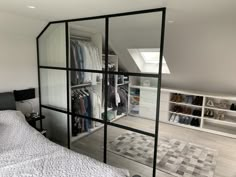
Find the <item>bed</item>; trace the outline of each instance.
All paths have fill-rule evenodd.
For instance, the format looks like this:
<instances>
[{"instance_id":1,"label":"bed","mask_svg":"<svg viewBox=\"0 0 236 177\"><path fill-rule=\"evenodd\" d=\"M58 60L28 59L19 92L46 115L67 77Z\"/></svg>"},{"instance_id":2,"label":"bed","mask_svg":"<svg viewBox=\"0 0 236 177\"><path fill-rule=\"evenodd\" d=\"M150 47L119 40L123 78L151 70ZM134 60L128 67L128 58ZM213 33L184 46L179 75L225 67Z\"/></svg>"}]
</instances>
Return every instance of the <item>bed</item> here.
<instances>
[{"instance_id":1,"label":"bed","mask_svg":"<svg viewBox=\"0 0 236 177\"><path fill-rule=\"evenodd\" d=\"M126 170L120 169L107 165L96 160L74 152L68 149L53 143L38 132L27 123L24 116L21 112L15 110L15 107L9 99L9 95L6 97L8 101L3 104L2 94L0 94L0 165L0 177L128 177L130 173Z\"/></svg>"}]
</instances>

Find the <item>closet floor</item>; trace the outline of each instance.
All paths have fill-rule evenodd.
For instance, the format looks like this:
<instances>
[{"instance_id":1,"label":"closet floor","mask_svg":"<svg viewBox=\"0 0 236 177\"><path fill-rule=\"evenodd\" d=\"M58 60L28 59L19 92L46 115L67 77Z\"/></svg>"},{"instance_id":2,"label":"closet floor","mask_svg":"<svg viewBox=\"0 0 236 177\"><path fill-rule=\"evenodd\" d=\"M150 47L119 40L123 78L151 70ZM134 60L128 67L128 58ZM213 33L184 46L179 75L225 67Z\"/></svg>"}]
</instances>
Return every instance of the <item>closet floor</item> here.
<instances>
[{"instance_id":1,"label":"closet floor","mask_svg":"<svg viewBox=\"0 0 236 177\"><path fill-rule=\"evenodd\" d=\"M176 126L163 123L160 123L159 136L163 137L179 139L180 140L197 144L208 147L214 149L218 151L217 163L214 177L236 177L236 139L229 138L225 137L204 132L198 131ZM72 150L89 156L101 161L103 161L103 128L88 136L74 142L71 146ZM152 168L142 164L133 161L115 154L108 151L107 155L108 157L108 164L118 167L122 168L126 168L130 170L131 175L138 174L144 177L152 177ZM146 119L136 117L126 116L116 121L116 123L148 131L154 133L154 121ZM112 127L108 127L108 142L113 141L117 137L122 134L126 131L118 128ZM172 177L172 175L167 174L158 170L157 171L157 177Z\"/></svg>"}]
</instances>

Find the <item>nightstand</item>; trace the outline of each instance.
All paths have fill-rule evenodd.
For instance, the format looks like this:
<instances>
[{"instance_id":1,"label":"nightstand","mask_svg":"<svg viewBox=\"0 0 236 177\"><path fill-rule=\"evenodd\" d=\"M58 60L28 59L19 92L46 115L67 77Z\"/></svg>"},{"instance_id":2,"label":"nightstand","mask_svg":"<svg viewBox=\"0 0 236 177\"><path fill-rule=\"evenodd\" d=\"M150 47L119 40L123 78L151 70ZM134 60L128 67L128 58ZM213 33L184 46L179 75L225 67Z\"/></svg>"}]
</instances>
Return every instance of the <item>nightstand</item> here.
<instances>
[{"instance_id":1,"label":"nightstand","mask_svg":"<svg viewBox=\"0 0 236 177\"><path fill-rule=\"evenodd\" d=\"M46 131L47 130L43 129L42 122L42 120L46 118L45 117L44 115L38 115L36 116L32 116L26 117L26 121L33 127L39 131L39 132L45 136L46 136ZM39 121L40 121L40 128L37 128L36 126L36 122Z\"/></svg>"}]
</instances>

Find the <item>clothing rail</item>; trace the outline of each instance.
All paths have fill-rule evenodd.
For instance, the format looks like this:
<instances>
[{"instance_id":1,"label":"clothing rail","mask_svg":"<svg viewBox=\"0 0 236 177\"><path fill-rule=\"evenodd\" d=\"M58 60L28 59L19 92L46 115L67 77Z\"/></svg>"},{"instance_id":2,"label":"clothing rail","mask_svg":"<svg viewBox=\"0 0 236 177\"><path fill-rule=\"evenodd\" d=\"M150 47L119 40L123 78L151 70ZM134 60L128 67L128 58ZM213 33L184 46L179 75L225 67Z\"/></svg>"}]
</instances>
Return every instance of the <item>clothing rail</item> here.
<instances>
[{"instance_id":1,"label":"clothing rail","mask_svg":"<svg viewBox=\"0 0 236 177\"><path fill-rule=\"evenodd\" d=\"M73 39L82 40L87 41L91 41L91 38L89 37L84 36L70 35L70 38Z\"/></svg>"},{"instance_id":2,"label":"clothing rail","mask_svg":"<svg viewBox=\"0 0 236 177\"><path fill-rule=\"evenodd\" d=\"M85 87L92 86L92 84L90 83L86 83L77 85L71 87L71 89L75 89Z\"/></svg>"}]
</instances>

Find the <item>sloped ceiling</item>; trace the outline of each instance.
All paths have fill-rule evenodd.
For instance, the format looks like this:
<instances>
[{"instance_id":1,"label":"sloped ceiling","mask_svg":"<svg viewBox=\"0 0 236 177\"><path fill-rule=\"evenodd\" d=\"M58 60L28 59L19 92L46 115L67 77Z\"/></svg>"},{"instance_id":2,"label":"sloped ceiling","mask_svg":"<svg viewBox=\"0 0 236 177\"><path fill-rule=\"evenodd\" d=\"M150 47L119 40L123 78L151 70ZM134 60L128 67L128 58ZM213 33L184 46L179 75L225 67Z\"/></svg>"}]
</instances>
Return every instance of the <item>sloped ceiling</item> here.
<instances>
[{"instance_id":1,"label":"sloped ceiling","mask_svg":"<svg viewBox=\"0 0 236 177\"><path fill-rule=\"evenodd\" d=\"M129 1L125 0L100 0L102 1L90 0L83 1L73 0L62 1L54 0L38 0L30 1L26 0L22 1L16 0L0 0L0 10L24 16L48 21L53 20L57 20L114 13L167 6L167 16L165 46L165 57L172 74L163 76L163 86L173 88L232 94L236 94L235 70L236 62L236 37L235 33L236 29L236 0L144 0ZM123 41L124 36L119 36L117 32L115 43L111 40L114 44L114 48L118 49L120 45L128 46L133 45L142 44L142 41L134 40L129 40L130 44ZM25 7L28 5L35 5L37 9L29 9ZM126 34L132 35L135 31L127 31ZM174 21L174 23L168 23L168 21ZM126 66L132 65L129 62ZM125 23L120 24L124 27ZM138 39L143 41L143 38Z\"/></svg>"}]
</instances>

